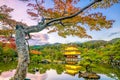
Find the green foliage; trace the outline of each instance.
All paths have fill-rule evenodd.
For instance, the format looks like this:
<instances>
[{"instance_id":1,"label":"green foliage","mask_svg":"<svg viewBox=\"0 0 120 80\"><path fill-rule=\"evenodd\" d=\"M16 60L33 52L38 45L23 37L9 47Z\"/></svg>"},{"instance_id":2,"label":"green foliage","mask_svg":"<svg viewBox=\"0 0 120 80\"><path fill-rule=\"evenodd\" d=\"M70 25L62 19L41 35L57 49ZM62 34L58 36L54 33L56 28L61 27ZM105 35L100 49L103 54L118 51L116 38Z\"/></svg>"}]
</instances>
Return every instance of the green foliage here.
<instances>
[{"instance_id":1,"label":"green foliage","mask_svg":"<svg viewBox=\"0 0 120 80\"><path fill-rule=\"evenodd\" d=\"M99 41L101 40L95 41L91 41L83 43L71 43L77 45L79 50L80 50L81 54L81 58L82 58L80 62L80 64L84 66L88 65L92 67L94 67L94 64L99 63L108 63L112 61L116 61L114 60L118 61L120 58L120 51L119 53L120 49L119 51L120 47L119 49L120 45L119 44L120 40L118 39L115 40L115 38L113 42L112 40L108 42L106 41ZM48 59L52 61L56 60L60 60L64 61L65 60L64 53L65 46L70 45L68 44L52 44L54 45L49 45L39 46L35 47L37 46L30 48L33 49L37 50L43 53L39 55L41 56L37 56L39 57L38 60L44 59ZM35 59L37 60L37 58L32 58ZM112 56L114 57L111 57Z\"/></svg>"},{"instance_id":2,"label":"green foliage","mask_svg":"<svg viewBox=\"0 0 120 80\"><path fill-rule=\"evenodd\" d=\"M110 42L100 41L91 41L83 43L71 43L77 45L79 50L80 50L81 54L82 61L81 59L80 63L81 65L85 65L84 66L89 64L90 65L93 67L94 67L94 64L99 63L108 63L112 61L116 61L120 60L120 47L119 49L120 45L120 40L118 39L117 39L113 41L111 40ZM54 44L52 45L35 46L31 46L30 49L36 50L41 52L43 54L36 55L38 54L30 54L31 62L35 63L39 63L41 61L45 59L49 59L49 60L54 62L54 61L58 60L59 61L63 61L65 60L64 53L65 46L70 45L68 44ZM7 57L7 61L9 61L13 59L15 60L17 54L15 53L17 52L12 49L7 47L1 47L4 45L0 44L0 57L2 60L2 61L6 59Z\"/></svg>"},{"instance_id":3,"label":"green foliage","mask_svg":"<svg viewBox=\"0 0 120 80\"><path fill-rule=\"evenodd\" d=\"M14 69L16 68L17 64L16 62L12 62L5 64L4 62L0 62L0 68L1 72L2 72Z\"/></svg>"},{"instance_id":4,"label":"green foliage","mask_svg":"<svg viewBox=\"0 0 120 80\"><path fill-rule=\"evenodd\" d=\"M44 59L41 55L37 55L35 54L30 56L31 60L31 62L38 63L43 59Z\"/></svg>"},{"instance_id":5,"label":"green foliage","mask_svg":"<svg viewBox=\"0 0 120 80\"><path fill-rule=\"evenodd\" d=\"M97 50L92 49L94 50L91 49L89 50L86 51L86 50L81 54L81 58L82 58L79 63L81 66L82 64L83 68L84 66L87 72L92 72L92 68L96 66L94 65L100 62L102 57L95 51Z\"/></svg>"}]
</instances>

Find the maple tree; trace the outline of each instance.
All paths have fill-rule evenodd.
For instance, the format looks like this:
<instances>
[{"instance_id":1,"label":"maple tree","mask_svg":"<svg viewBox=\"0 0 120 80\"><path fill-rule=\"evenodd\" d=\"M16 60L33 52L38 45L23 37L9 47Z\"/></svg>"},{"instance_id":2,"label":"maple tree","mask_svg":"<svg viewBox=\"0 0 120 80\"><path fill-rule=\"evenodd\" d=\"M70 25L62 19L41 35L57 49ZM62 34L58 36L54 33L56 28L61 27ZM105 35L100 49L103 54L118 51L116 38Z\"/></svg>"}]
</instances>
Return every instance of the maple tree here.
<instances>
[{"instance_id":1,"label":"maple tree","mask_svg":"<svg viewBox=\"0 0 120 80\"><path fill-rule=\"evenodd\" d=\"M91 36L86 33L86 29L84 28L84 24L85 25L89 26L89 29L92 30L100 30L103 28L110 28L112 25L114 21L112 20L107 20L105 16L103 16L103 14L99 12L97 13L90 13L91 9L103 8L107 8L114 4L119 2L119 0L109 0L111 1L105 0L95 0L87 6L83 8L80 8L75 5L81 1L79 0L52 0L53 4L54 3L53 7L47 8L49 7L44 6L46 0L35 0L36 3L35 4L31 3L28 4L29 8L30 6L31 8L27 10L27 13L35 20L39 17L41 16L41 21L36 25L27 27L29 26L21 24L20 24L14 20L11 19L9 15L9 11L10 12L14 9L7 10L8 12L5 11L1 9L2 10L0 13L0 21L12 27L15 26L16 26L16 31L15 29L16 37L16 44L18 55L18 63L17 70L13 79L16 80L21 80L25 79L29 62L29 53L28 46L26 42L25 36L29 34L29 33L42 31L42 30L46 28L49 29L49 33L53 32L57 32L59 36L65 37L70 35L77 36L82 38L84 37L91 38ZM19 0L22 1L30 1L28 0ZM4 9L7 9L6 5L5 7L4 5ZM11 25L12 24L14 25Z\"/></svg>"},{"instance_id":2,"label":"maple tree","mask_svg":"<svg viewBox=\"0 0 120 80\"><path fill-rule=\"evenodd\" d=\"M100 12L94 13L90 13L91 9L102 8L107 8L114 4L114 3L118 3L118 0L113 0L107 1L109 0L104 0L101 2L97 3L91 7L86 10L87 11L80 13L82 14L77 15L76 11L77 12L82 9L80 8L75 6L76 4L80 2L80 0L53 0L53 5L54 3L53 7L48 8L47 6L47 8L44 6L45 0L35 0L36 3L30 3L27 5L31 8L27 10L27 12L33 19L34 20L38 19L40 15L41 17L42 15L42 19L44 18L45 23L51 27L48 27L46 28L50 31L47 33L55 32L59 33L57 34L63 37L69 36L69 35L81 37L81 38L86 37L91 38L91 36L86 33L86 29L84 28L84 24L85 25L89 26L90 30L101 30L103 28L107 28L107 29L111 27L114 21L115 20L107 20L105 16ZM63 18L63 17L67 17L68 18L68 19ZM52 22L54 21L54 23L50 23ZM62 19L59 18L61 17ZM70 16L68 17L66 16Z\"/></svg>"}]
</instances>

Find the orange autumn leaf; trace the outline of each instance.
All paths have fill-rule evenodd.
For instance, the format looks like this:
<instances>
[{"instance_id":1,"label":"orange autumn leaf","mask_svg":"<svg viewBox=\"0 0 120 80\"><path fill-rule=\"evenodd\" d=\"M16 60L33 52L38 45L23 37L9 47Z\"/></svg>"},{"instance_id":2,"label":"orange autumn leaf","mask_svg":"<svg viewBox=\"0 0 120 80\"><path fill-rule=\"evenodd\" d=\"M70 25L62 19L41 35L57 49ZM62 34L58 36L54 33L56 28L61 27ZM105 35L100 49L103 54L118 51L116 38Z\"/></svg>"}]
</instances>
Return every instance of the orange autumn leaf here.
<instances>
[{"instance_id":1,"label":"orange autumn leaf","mask_svg":"<svg viewBox=\"0 0 120 80\"><path fill-rule=\"evenodd\" d=\"M35 50L30 50L30 53L33 54L43 54L39 51Z\"/></svg>"}]
</instances>

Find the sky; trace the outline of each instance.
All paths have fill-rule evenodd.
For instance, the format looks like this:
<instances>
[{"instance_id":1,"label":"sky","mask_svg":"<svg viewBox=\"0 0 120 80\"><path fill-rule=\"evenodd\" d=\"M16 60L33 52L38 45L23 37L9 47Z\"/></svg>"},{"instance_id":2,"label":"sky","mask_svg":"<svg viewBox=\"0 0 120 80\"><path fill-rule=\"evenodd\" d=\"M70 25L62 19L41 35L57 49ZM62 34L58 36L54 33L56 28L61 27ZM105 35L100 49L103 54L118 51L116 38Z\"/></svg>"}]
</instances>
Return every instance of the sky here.
<instances>
[{"instance_id":1,"label":"sky","mask_svg":"<svg viewBox=\"0 0 120 80\"><path fill-rule=\"evenodd\" d=\"M39 45L49 43L61 43L78 42L83 42L91 40L111 40L111 39L120 37L120 4L116 4L107 9L100 9L90 11L92 12L102 12L105 17L106 15L107 19L111 20L115 20L114 24L113 24L112 28L108 29L103 29L100 31L93 31L87 30L87 33L92 36L92 39L85 38L81 38L83 39L73 36L75 37L71 36L66 37L68 38L63 38L57 35L57 33L55 33L47 34L47 31L45 30L42 31L37 33L33 33L30 35L33 35L31 40L29 40L29 43L32 45ZM30 15L29 17L26 13L27 7L27 2L22 2L18 0L0 0L0 6L2 5L6 5L12 8L14 8L14 10L11 14L12 18L18 21L21 21L28 24L29 26L31 25L35 25L38 23L36 22L32 20L31 21ZM81 0L81 4L80 2L77 6L83 7L88 4L89 4L89 0ZM45 6L50 7L51 7L52 3L50 0L47 0L47 4L46 2Z\"/></svg>"}]
</instances>

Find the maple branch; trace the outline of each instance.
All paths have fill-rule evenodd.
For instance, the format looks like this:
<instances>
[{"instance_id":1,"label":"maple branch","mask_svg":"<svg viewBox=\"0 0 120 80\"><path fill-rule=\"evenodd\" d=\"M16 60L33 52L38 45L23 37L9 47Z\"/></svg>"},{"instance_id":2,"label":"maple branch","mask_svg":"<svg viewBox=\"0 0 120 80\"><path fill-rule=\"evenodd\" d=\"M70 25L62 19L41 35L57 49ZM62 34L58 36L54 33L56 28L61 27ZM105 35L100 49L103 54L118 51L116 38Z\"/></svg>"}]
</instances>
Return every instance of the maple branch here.
<instances>
[{"instance_id":1,"label":"maple branch","mask_svg":"<svg viewBox=\"0 0 120 80\"><path fill-rule=\"evenodd\" d=\"M38 0L35 0L36 4L38 8L38 16L40 12L41 12L40 7L38 3Z\"/></svg>"},{"instance_id":2,"label":"maple branch","mask_svg":"<svg viewBox=\"0 0 120 80\"><path fill-rule=\"evenodd\" d=\"M101 1L103 0L94 0L94 1L82 9L76 13L69 16L57 18L56 19L52 19L52 20L46 23L46 25L48 25L53 22L61 20L69 19L74 17L78 15L91 6L96 3Z\"/></svg>"},{"instance_id":3,"label":"maple branch","mask_svg":"<svg viewBox=\"0 0 120 80\"><path fill-rule=\"evenodd\" d=\"M43 18L46 20L51 20L55 18L53 18Z\"/></svg>"},{"instance_id":4,"label":"maple branch","mask_svg":"<svg viewBox=\"0 0 120 80\"><path fill-rule=\"evenodd\" d=\"M38 2L38 0L35 0L36 4L38 8L38 15L40 15L40 12L42 17L41 21L44 23L46 19L46 18L43 17L43 12L42 12Z\"/></svg>"},{"instance_id":5,"label":"maple branch","mask_svg":"<svg viewBox=\"0 0 120 80\"><path fill-rule=\"evenodd\" d=\"M59 25L60 24L65 27L64 23L61 21L59 21Z\"/></svg>"},{"instance_id":6,"label":"maple branch","mask_svg":"<svg viewBox=\"0 0 120 80\"><path fill-rule=\"evenodd\" d=\"M70 15L71 16L62 17L50 20L49 22L45 23L44 24L40 22L41 23L37 23L39 24L35 26L31 26L23 30L27 33L38 32L44 29L52 23L54 22L63 20L72 18L78 15L91 6L96 3L101 1L103 0L94 0L94 1L79 11L74 14Z\"/></svg>"}]
</instances>

